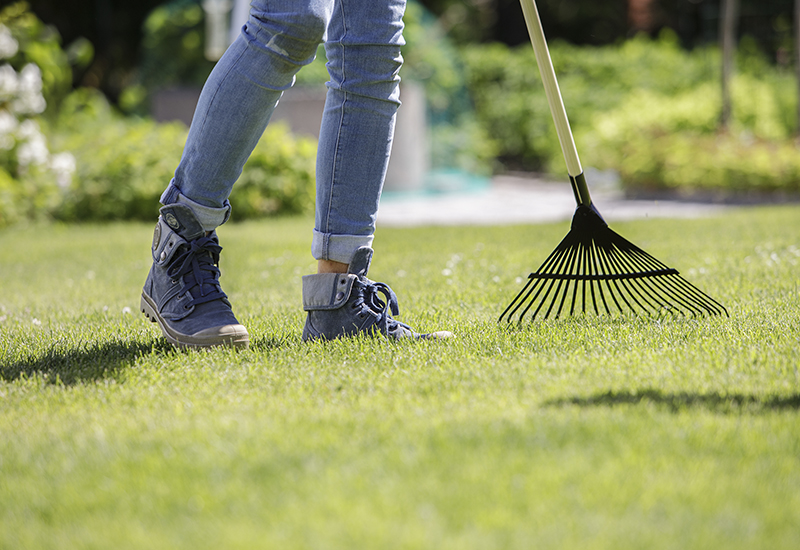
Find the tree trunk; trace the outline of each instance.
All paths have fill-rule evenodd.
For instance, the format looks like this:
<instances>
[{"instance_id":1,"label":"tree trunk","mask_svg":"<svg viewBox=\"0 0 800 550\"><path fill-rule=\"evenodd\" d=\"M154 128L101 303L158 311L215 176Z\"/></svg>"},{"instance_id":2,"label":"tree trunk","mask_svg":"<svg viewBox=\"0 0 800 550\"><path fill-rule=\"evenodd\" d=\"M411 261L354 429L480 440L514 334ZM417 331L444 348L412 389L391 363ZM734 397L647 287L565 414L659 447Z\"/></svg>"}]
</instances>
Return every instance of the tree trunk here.
<instances>
[{"instance_id":1,"label":"tree trunk","mask_svg":"<svg viewBox=\"0 0 800 550\"><path fill-rule=\"evenodd\" d=\"M650 32L654 27L653 4L653 0L628 0L628 21L632 31L636 32L641 31Z\"/></svg>"},{"instance_id":2,"label":"tree trunk","mask_svg":"<svg viewBox=\"0 0 800 550\"><path fill-rule=\"evenodd\" d=\"M728 130L732 115L731 82L735 70L736 34L739 11L739 0L721 0L722 11L720 21L720 31L722 58L722 75L721 79L722 91L722 111L720 121L720 129Z\"/></svg>"}]
</instances>

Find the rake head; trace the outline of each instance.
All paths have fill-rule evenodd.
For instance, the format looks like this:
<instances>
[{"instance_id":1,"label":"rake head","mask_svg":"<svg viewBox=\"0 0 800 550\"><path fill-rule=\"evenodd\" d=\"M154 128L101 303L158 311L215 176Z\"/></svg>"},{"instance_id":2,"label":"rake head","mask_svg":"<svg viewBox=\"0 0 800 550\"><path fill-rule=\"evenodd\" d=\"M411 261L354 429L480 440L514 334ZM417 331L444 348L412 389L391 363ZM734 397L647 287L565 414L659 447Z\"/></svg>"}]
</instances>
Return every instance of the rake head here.
<instances>
[{"instance_id":1,"label":"rake head","mask_svg":"<svg viewBox=\"0 0 800 550\"><path fill-rule=\"evenodd\" d=\"M569 233L536 272L530 274L528 282L500 316L499 321L523 320L528 314L532 320L565 315L586 314L617 316L631 314L658 317L673 315L700 317L707 315L729 315L724 307L681 277L678 271L665 265L638 247L611 230L593 206L580 205L576 210Z\"/></svg>"}]
</instances>

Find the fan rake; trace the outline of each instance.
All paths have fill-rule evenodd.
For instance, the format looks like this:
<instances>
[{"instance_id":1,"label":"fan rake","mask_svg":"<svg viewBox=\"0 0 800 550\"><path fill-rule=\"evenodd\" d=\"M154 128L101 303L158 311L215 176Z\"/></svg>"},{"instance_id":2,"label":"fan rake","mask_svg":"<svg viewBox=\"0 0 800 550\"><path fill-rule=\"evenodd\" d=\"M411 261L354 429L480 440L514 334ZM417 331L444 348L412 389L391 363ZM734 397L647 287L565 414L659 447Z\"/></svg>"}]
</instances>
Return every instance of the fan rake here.
<instances>
[{"instance_id":1,"label":"fan rake","mask_svg":"<svg viewBox=\"0 0 800 550\"><path fill-rule=\"evenodd\" d=\"M530 314L531 320L580 313L606 314L611 316L632 313L657 317L672 314L680 314L688 316L726 315L728 310L680 276L677 270L669 267L609 228L597 211L591 207L579 206L574 214L571 230L536 272L530 274L527 283L502 314L500 320L522 319Z\"/></svg>"},{"instance_id":2,"label":"fan rake","mask_svg":"<svg viewBox=\"0 0 800 550\"><path fill-rule=\"evenodd\" d=\"M614 316L632 313L657 317L672 315L696 316L729 314L724 307L681 277L677 270L669 267L609 228L592 201L579 159L534 0L520 0L558 136L565 159L577 205L570 231L537 271L530 274L528 282L500 316L500 321L522 320L529 314L532 320L586 313Z\"/></svg>"}]
</instances>

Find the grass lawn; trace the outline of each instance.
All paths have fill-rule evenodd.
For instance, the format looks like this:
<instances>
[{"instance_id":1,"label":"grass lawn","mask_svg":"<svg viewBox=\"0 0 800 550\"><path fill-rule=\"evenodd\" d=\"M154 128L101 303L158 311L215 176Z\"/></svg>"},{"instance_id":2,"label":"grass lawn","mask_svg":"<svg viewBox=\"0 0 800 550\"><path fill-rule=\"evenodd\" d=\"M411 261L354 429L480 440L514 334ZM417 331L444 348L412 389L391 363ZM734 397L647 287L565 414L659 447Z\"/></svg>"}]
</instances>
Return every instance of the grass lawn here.
<instances>
[{"instance_id":1,"label":"grass lawn","mask_svg":"<svg viewBox=\"0 0 800 550\"><path fill-rule=\"evenodd\" d=\"M139 292L148 268L152 225L40 226L0 231L0 548L298 549L765 548L800 548L800 205L748 209L700 220L653 220L612 224L613 228L682 274L727 307L731 317L664 321L576 318L499 328L495 318L566 232L569 224L483 228L385 229L378 232L371 278L389 283L400 297L401 319L420 329L449 329L458 337L446 342L392 342L368 339L302 344L299 276L312 271L310 220L285 219L221 227L223 285L253 340L248 351L179 352L169 347L138 310Z\"/></svg>"}]
</instances>

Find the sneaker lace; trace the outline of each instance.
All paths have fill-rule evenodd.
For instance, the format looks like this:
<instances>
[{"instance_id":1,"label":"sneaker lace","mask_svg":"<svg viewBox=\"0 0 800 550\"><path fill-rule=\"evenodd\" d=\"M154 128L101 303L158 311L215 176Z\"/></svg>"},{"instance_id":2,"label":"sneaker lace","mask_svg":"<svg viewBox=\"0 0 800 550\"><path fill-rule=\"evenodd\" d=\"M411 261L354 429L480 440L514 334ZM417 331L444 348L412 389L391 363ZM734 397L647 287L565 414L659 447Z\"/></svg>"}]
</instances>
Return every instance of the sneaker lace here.
<instances>
[{"instance_id":1,"label":"sneaker lace","mask_svg":"<svg viewBox=\"0 0 800 550\"><path fill-rule=\"evenodd\" d=\"M211 237L205 236L194 240L183 246L177 253L167 273L173 281L180 280L182 284L181 290L186 293L197 287L200 291L190 293L191 299L185 307L196 305L221 299L227 300L227 295L222 291L219 281L220 271L218 265L219 257L222 247Z\"/></svg>"},{"instance_id":2,"label":"sneaker lace","mask_svg":"<svg viewBox=\"0 0 800 550\"><path fill-rule=\"evenodd\" d=\"M363 276L354 287L356 294L352 307L357 310L366 308L378 314L379 318L376 323L379 329L383 332L394 332L399 326L410 330L410 326L396 320L390 316L399 314L399 308L397 296L391 288L384 283L376 282L370 280ZM383 294L383 299L379 296Z\"/></svg>"}]
</instances>

